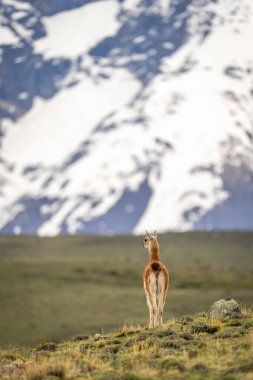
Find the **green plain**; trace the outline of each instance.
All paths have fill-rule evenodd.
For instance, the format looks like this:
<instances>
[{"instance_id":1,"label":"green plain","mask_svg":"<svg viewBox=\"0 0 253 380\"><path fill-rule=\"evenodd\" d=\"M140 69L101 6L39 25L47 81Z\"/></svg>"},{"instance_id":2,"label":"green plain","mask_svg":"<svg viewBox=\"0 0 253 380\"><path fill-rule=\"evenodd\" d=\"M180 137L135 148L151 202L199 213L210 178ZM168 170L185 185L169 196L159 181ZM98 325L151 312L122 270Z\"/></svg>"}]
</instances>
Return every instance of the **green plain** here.
<instances>
[{"instance_id":1,"label":"green plain","mask_svg":"<svg viewBox=\"0 0 253 380\"><path fill-rule=\"evenodd\" d=\"M142 271L148 260L148 252L140 247L141 237L131 236L104 237L90 236L65 236L52 238L24 237L18 236L14 237L0 236L0 346L11 344L29 345L47 341L59 341L79 333L100 333L126 324L147 324L148 314L142 283ZM168 293L165 312L165 318L206 311L213 302L221 298L233 298L243 305L249 306L253 305L253 232L191 232L162 234L159 238L161 259L170 271L170 287Z\"/></svg>"}]
</instances>

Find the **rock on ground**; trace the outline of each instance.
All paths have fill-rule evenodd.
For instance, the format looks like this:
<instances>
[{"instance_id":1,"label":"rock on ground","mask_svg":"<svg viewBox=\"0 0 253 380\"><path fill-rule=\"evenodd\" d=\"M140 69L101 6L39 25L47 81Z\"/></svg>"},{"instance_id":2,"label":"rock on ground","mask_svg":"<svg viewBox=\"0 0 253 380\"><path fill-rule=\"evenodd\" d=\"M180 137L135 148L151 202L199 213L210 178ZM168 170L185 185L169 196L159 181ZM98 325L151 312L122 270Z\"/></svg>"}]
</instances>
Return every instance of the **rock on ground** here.
<instances>
[{"instance_id":1,"label":"rock on ground","mask_svg":"<svg viewBox=\"0 0 253 380\"><path fill-rule=\"evenodd\" d=\"M226 318L237 317L241 315L241 310L239 304L233 299L222 299L220 300L215 302L210 308L208 314L209 319L214 320L221 320Z\"/></svg>"}]
</instances>

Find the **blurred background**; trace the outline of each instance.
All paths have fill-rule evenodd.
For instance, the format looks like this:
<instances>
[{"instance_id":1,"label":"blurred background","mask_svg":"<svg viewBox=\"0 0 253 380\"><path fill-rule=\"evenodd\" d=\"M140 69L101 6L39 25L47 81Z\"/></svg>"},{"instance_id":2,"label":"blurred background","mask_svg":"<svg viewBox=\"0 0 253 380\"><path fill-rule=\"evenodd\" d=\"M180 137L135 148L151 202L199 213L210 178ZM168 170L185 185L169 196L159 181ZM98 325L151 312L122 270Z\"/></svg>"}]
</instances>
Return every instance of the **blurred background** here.
<instances>
[{"instance_id":1,"label":"blurred background","mask_svg":"<svg viewBox=\"0 0 253 380\"><path fill-rule=\"evenodd\" d=\"M201 310L218 297L236 295L237 300L252 305L253 243L253 229L253 54L252 48L253 22L253 5L251 0L43 0L2 0L0 6L0 230L1 288L0 343L31 343L46 339L61 339L73 333L102 329L129 321L145 322L148 315L142 288L141 271L148 257L139 247L139 234L156 229L161 235L162 256L173 273L171 299L168 303L167 312L177 315Z\"/></svg>"}]
</instances>

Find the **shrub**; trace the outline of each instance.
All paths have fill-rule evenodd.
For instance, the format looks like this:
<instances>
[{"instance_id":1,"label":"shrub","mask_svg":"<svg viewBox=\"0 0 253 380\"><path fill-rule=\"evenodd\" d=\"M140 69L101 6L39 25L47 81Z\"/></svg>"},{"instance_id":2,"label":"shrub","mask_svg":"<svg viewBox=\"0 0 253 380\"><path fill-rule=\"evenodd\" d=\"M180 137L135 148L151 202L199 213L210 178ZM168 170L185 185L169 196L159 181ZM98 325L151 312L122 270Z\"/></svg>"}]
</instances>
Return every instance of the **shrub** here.
<instances>
[{"instance_id":1,"label":"shrub","mask_svg":"<svg viewBox=\"0 0 253 380\"><path fill-rule=\"evenodd\" d=\"M160 343L160 347L165 348L180 349L181 345L179 344L182 342L177 341L173 341L167 340L169 341L163 341Z\"/></svg>"},{"instance_id":2,"label":"shrub","mask_svg":"<svg viewBox=\"0 0 253 380\"><path fill-rule=\"evenodd\" d=\"M176 335L176 332L173 330L169 328L165 329L162 329L155 332L154 336L159 337L159 338L169 336Z\"/></svg>"},{"instance_id":3,"label":"shrub","mask_svg":"<svg viewBox=\"0 0 253 380\"><path fill-rule=\"evenodd\" d=\"M106 343L107 345L120 344L123 342L119 339L115 338L114 339L108 340Z\"/></svg>"},{"instance_id":4,"label":"shrub","mask_svg":"<svg viewBox=\"0 0 253 380\"><path fill-rule=\"evenodd\" d=\"M253 371L253 361L248 362L250 363L246 363L236 367L231 368L227 371L228 375L230 373L238 373L243 372L241 373L246 373L250 372L249 373Z\"/></svg>"},{"instance_id":5,"label":"shrub","mask_svg":"<svg viewBox=\"0 0 253 380\"><path fill-rule=\"evenodd\" d=\"M77 341L81 341L89 339L89 335L85 335L79 334L75 336L71 339L76 342Z\"/></svg>"},{"instance_id":6,"label":"shrub","mask_svg":"<svg viewBox=\"0 0 253 380\"><path fill-rule=\"evenodd\" d=\"M151 339L152 339L150 335L151 334L145 333L141 333L135 338L129 339L125 344L126 347L130 347L139 342L144 341L150 338Z\"/></svg>"},{"instance_id":7,"label":"shrub","mask_svg":"<svg viewBox=\"0 0 253 380\"><path fill-rule=\"evenodd\" d=\"M187 341L192 340L195 338L189 333L185 332L184 333L180 333L179 336L182 338Z\"/></svg>"},{"instance_id":8,"label":"shrub","mask_svg":"<svg viewBox=\"0 0 253 380\"><path fill-rule=\"evenodd\" d=\"M173 359L163 359L160 363L160 365L159 366L162 371L167 371L171 369L177 369L182 372L185 371L185 366L180 361Z\"/></svg>"},{"instance_id":9,"label":"shrub","mask_svg":"<svg viewBox=\"0 0 253 380\"><path fill-rule=\"evenodd\" d=\"M197 351L189 351L188 355L189 359L191 359L197 357L198 354Z\"/></svg>"},{"instance_id":10,"label":"shrub","mask_svg":"<svg viewBox=\"0 0 253 380\"><path fill-rule=\"evenodd\" d=\"M233 320L229 320L226 324L228 326L240 326L243 324L237 319L231 319Z\"/></svg>"},{"instance_id":11,"label":"shrub","mask_svg":"<svg viewBox=\"0 0 253 380\"><path fill-rule=\"evenodd\" d=\"M199 363L195 364L193 367L192 365L192 370L197 371L205 372L207 371L207 367L202 363Z\"/></svg>"},{"instance_id":12,"label":"shrub","mask_svg":"<svg viewBox=\"0 0 253 380\"><path fill-rule=\"evenodd\" d=\"M107 346L104 351L105 352L112 354L116 354L120 349L121 348L117 345L109 345L111 346Z\"/></svg>"},{"instance_id":13,"label":"shrub","mask_svg":"<svg viewBox=\"0 0 253 380\"><path fill-rule=\"evenodd\" d=\"M57 344L53 343L49 342L51 343L45 343L39 344L36 348L37 351L43 351L41 350L49 351L53 352L56 351L57 347Z\"/></svg>"},{"instance_id":14,"label":"shrub","mask_svg":"<svg viewBox=\"0 0 253 380\"><path fill-rule=\"evenodd\" d=\"M238 328L234 327L228 327L230 328L226 328L218 333L217 336L218 338L225 339L230 338L239 337L244 334L243 330L239 330Z\"/></svg>"},{"instance_id":15,"label":"shrub","mask_svg":"<svg viewBox=\"0 0 253 380\"><path fill-rule=\"evenodd\" d=\"M204 322L195 322L192 326L191 331L194 333L207 333L212 334L219 330L217 326L212 326L208 325Z\"/></svg>"},{"instance_id":16,"label":"shrub","mask_svg":"<svg viewBox=\"0 0 253 380\"><path fill-rule=\"evenodd\" d=\"M249 320L245 322L244 325L245 328L248 329L252 327L253 327L253 320Z\"/></svg>"},{"instance_id":17,"label":"shrub","mask_svg":"<svg viewBox=\"0 0 253 380\"><path fill-rule=\"evenodd\" d=\"M193 321L193 318L190 316L186 315L182 317L181 317L178 322L179 323L182 325L186 325Z\"/></svg>"}]
</instances>

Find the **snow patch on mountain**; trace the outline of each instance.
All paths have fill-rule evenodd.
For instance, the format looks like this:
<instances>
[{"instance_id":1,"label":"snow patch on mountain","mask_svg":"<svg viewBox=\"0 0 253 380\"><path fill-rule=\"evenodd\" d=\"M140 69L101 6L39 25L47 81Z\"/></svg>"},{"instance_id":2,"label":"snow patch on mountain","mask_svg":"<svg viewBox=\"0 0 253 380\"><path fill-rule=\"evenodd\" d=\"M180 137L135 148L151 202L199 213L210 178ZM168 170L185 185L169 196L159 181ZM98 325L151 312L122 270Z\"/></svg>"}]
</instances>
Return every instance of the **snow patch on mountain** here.
<instances>
[{"instance_id":1,"label":"snow patch on mountain","mask_svg":"<svg viewBox=\"0 0 253 380\"><path fill-rule=\"evenodd\" d=\"M1 26L0 40L0 44L3 45L14 44L18 42L17 38L14 34L14 33L10 31L11 30L5 27Z\"/></svg>"},{"instance_id":2,"label":"snow patch on mountain","mask_svg":"<svg viewBox=\"0 0 253 380\"><path fill-rule=\"evenodd\" d=\"M3 158L9 162L15 163L15 167L20 168L30 165L31 166L40 164L45 166L62 164L68 155L77 150L81 142L88 138L99 122L109 114L115 112L123 107L133 98L140 88L139 84L129 72L123 69L115 70L109 81L104 79L97 81L87 78L75 86L70 88L66 88L57 94L53 99L47 100L36 99L35 103L31 111L26 114L16 123L6 120L4 124L6 131L6 135L3 141L2 152Z\"/></svg>"},{"instance_id":3,"label":"snow patch on mountain","mask_svg":"<svg viewBox=\"0 0 253 380\"><path fill-rule=\"evenodd\" d=\"M185 230L195 228L205 228L250 226L248 216L247 224L240 215L238 226L232 209L234 200L243 205L241 210L250 209L250 200L253 195L252 119L253 99L253 58L250 39L253 34L252 4L249 0L237 1L176 0L151 2L145 0L117 2L109 0L79 5L77 9L54 12L42 16L31 7L27 21L35 17L40 34L31 29L25 38L29 40L35 36L31 46L23 49L24 62L16 62L23 71L27 58L34 60L34 77L47 78L47 85L41 94L42 85L36 88L32 96L23 88L19 95L20 104L30 101L27 111L17 121L5 118L2 124L3 135L0 162L1 176L0 205L1 209L0 226L1 233L36 233L43 236L64 233L141 233L147 229L163 231L170 229ZM13 26L17 17L6 11ZM228 180L232 172L236 181ZM14 54L9 47L6 54Z\"/></svg>"},{"instance_id":4,"label":"snow patch on mountain","mask_svg":"<svg viewBox=\"0 0 253 380\"><path fill-rule=\"evenodd\" d=\"M74 58L78 55L88 51L92 47L96 45L101 40L116 33L119 26L116 16L117 16L119 9L119 5L116 0L104 0L102 1L94 2L73 10L62 12L53 16L45 17L43 21L46 29L46 36L43 38L36 41L35 46L36 52L41 53L48 58L55 58L63 56L65 57Z\"/></svg>"}]
</instances>

